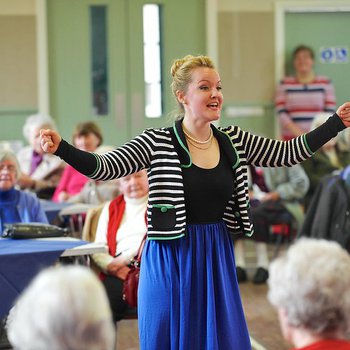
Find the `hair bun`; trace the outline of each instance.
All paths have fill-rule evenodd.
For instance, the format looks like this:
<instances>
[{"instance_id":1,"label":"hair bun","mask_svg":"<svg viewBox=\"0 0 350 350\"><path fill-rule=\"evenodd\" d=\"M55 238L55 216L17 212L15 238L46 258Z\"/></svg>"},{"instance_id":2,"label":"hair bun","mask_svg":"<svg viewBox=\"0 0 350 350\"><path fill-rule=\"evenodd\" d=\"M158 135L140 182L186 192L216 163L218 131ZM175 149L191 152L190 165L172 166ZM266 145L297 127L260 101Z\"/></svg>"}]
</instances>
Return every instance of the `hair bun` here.
<instances>
[{"instance_id":1,"label":"hair bun","mask_svg":"<svg viewBox=\"0 0 350 350\"><path fill-rule=\"evenodd\" d=\"M171 69L171 75L174 77L179 68L183 65L188 61L192 60L194 56L192 55L186 55L185 57L178 59L174 60Z\"/></svg>"}]
</instances>

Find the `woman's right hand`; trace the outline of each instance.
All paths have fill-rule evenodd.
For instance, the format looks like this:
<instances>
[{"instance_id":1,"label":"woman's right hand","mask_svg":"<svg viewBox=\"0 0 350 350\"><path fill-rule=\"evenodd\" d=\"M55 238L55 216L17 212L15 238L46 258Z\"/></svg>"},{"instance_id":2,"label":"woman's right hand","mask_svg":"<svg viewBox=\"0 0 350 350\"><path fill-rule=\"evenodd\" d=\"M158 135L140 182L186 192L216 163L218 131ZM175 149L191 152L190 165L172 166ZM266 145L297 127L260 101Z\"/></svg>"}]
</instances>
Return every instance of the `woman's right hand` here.
<instances>
[{"instance_id":1,"label":"woman's right hand","mask_svg":"<svg viewBox=\"0 0 350 350\"><path fill-rule=\"evenodd\" d=\"M56 152L60 143L62 139L60 135L55 131L50 129L41 129L40 132L40 144L44 152L48 153L52 153L52 154Z\"/></svg>"}]
</instances>

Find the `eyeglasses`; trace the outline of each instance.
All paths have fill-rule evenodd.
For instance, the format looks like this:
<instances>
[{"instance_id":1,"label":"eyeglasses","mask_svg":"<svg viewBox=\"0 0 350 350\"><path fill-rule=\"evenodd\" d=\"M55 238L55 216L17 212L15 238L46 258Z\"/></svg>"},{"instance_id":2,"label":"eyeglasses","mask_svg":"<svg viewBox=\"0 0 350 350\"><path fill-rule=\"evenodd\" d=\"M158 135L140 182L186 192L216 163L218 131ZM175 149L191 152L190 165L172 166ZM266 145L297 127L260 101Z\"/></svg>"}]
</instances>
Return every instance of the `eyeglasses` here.
<instances>
[{"instance_id":1,"label":"eyeglasses","mask_svg":"<svg viewBox=\"0 0 350 350\"><path fill-rule=\"evenodd\" d=\"M12 165L8 165L0 164L0 172L5 171L3 170L7 170L10 173L15 173L17 169L16 170L16 166Z\"/></svg>"}]
</instances>

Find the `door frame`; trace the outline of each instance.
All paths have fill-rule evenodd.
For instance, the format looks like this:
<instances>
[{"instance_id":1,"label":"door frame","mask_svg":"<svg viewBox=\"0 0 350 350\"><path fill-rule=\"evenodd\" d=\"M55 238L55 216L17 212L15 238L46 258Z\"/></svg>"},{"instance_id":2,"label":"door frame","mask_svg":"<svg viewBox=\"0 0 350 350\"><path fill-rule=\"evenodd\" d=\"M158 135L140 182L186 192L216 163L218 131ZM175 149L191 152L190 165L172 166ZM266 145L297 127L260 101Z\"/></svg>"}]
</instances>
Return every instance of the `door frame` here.
<instances>
[{"instance_id":1,"label":"door frame","mask_svg":"<svg viewBox=\"0 0 350 350\"><path fill-rule=\"evenodd\" d=\"M316 1L304 0L302 1L277 1L275 4L274 18L275 28L275 85L277 86L283 78L285 74L285 62L286 58L285 47L285 18L287 13L298 13L321 12L350 12L349 0L333 0L331 4L327 1L322 0ZM277 115L275 113L275 135L279 135L280 130Z\"/></svg>"},{"instance_id":2,"label":"door frame","mask_svg":"<svg viewBox=\"0 0 350 350\"><path fill-rule=\"evenodd\" d=\"M338 1L340 0L334 0L330 3L329 1L309 1L277 1L275 4L275 71L275 80L276 86L284 76L285 58L285 18L287 13L298 13L321 12L350 12L350 5L348 0Z\"/></svg>"}]
</instances>

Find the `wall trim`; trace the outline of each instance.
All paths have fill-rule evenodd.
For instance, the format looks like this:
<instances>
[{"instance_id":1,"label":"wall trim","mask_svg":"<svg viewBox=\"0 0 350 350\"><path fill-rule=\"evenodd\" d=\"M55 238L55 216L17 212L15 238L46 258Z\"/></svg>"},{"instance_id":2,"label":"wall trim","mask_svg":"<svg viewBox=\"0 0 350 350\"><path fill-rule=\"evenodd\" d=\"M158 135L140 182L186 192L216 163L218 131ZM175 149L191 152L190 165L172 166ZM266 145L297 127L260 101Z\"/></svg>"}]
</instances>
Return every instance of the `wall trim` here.
<instances>
[{"instance_id":1,"label":"wall trim","mask_svg":"<svg viewBox=\"0 0 350 350\"><path fill-rule=\"evenodd\" d=\"M214 62L217 67L218 65L218 40L219 42L218 33L218 27L217 23L218 15L218 0L206 0L206 48L207 54Z\"/></svg>"}]
</instances>

